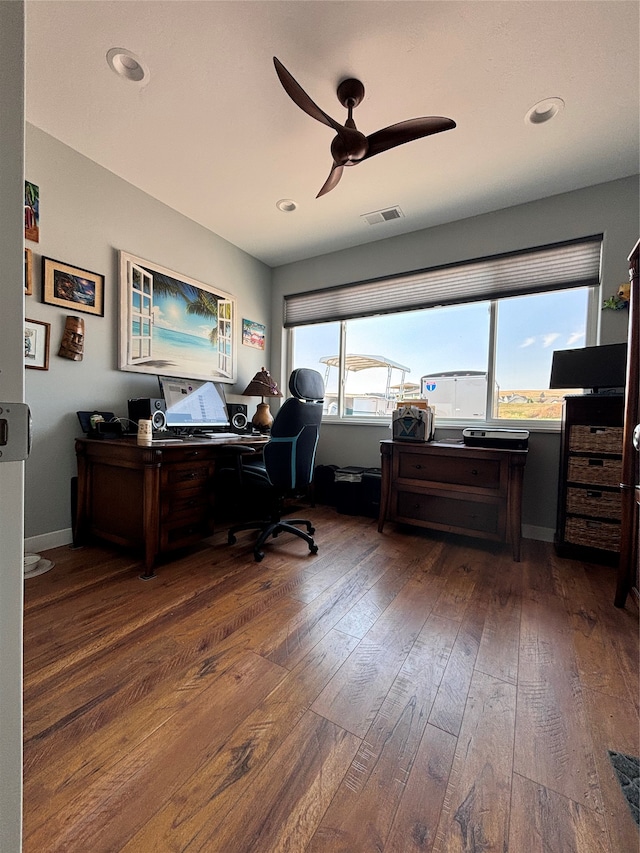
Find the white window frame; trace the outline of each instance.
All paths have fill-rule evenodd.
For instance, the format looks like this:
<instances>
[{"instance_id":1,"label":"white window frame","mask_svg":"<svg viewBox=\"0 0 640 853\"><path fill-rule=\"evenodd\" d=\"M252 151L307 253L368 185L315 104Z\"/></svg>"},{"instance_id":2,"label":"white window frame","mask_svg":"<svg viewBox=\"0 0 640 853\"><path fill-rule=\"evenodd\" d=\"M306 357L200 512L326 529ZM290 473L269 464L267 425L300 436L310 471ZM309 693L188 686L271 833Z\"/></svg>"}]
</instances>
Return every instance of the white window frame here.
<instances>
[{"instance_id":1,"label":"white window frame","mask_svg":"<svg viewBox=\"0 0 640 853\"><path fill-rule=\"evenodd\" d=\"M439 419L438 424L444 428L455 428L485 424L494 427L516 426L540 432L549 431L554 432L560 429L561 419L537 420L520 420L494 417L493 389L495 385L497 330L497 307L500 301L519 293L508 292L508 283L504 281L505 292L488 293L483 300L490 303L490 322L487 367L488 374L486 412L492 414L483 420ZM321 322L340 322L339 346L338 415L323 415L323 421L347 424L370 424L379 426L390 422L390 418L345 415L345 390L346 324L351 320L372 315L365 313L337 318L328 317ZM322 291L310 291L308 295L311 300L321 299L317 306L330 311L332 291L346 304L341 289L346 297L351 289L356 296L360 291L380 294L380 279ZM599 275L598 282L580 285L589 289L587 310L585 347L597 344L600 295ZM285 329L288 373L294 368L294 328L310 325L302 321ZM596 237L530 250L532 256L539 252L542 258L548 249L553 257L555 250L562 252L564 246L570 247L581 242L595 244L597 237ZM439 277L442 272L438 269L431 271L411 273L395 278L401 285L408 281L411 288L419 281L421 275ZM557 285L542 286L535 290L528 290L521 278L522 296L574 288L576 284L568 284L567 289ZM476 264L482 270L493 258L460 264L460 269L472 269ZM499 267L504 268L505 259L526 255L526 252L495 256ZM304 301L307 293L284 298ZM429 310L437 305L426 305L416 310ZM449 275L452 268L443 268L443 275ZM397 314L402 312L387 309L384 313ZM477 295L468 302L478 301ZM287 307L285 303L285 320L287 315ZM462 300L457 304L468 304Z\"/></svg>"}]
</instances>

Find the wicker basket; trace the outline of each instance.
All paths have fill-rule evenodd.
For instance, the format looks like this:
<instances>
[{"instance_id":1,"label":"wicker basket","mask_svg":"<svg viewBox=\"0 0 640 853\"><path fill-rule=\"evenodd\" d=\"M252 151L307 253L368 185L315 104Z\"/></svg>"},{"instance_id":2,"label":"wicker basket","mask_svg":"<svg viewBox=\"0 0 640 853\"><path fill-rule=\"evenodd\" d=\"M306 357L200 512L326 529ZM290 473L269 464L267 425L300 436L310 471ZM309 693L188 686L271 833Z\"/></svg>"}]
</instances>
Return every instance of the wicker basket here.
<instances>
[{"instance_id":1,"label":"wicker basket","mask_svg":"<svg viewBox=\"0 0 640 853\"><path fill-rule=\"evenodd\" d=\"M621 479L621 460L598 457L585 457L571 456L569 460L567 480L570 482L599 485L619 486Z\"/></svg>"},{"instance_id":2,"label":"wicker basket","mask_svg":"<svg viewBox=\"0 0 640 853\"><path fill-rule=\"evenodd\" d=\"M620 550L620 524L613 522L598 521L573 517L567 517L565 527L565 541L569 543L616 552Z\"/></svg>"},{"instance_id":3,"label":"wicker basket","mask_svg":"<svg viewBox=\"0 0 640 853\"><path fill-rule=\"evenodd\" d=\"M607 491L590 488L576 488L568 487L566 506L569 513L580 514L609 519L620 519L621 511L621 495L619 491Z\"/></svg>"},{"instance_id":4,"label":"wicker basket","mask_svg":"<svg viewBox=\"0 0 640 853\"><path fill-rule=\"evenodd\" d=\"M621 453L623 434L623 428L610 426L594 426L575 424L570 426L569 441L569 451L580 451L608 453Z\"/></svg>"}]
</instances>

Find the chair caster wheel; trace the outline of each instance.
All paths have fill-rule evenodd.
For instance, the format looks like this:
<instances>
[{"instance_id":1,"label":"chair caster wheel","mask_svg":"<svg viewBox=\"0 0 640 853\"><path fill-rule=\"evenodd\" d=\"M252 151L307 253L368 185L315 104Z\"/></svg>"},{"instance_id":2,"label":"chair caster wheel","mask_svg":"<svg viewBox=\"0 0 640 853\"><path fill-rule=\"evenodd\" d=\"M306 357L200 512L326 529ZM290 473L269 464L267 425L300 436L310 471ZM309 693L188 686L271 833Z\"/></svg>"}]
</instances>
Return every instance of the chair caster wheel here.
<instances>
[{"instance_id":1,"label":"chair caster wheel","mask_svg":"<svg viewBox=\"0 0 640 853\"><path fill-rule=\"evenodd\" d=\"M318 546L314 544L314 545L309 548L311 554L317 554L319 549L318 550Z\"/></svg>"},{"instance_id":2,"label":"chair caster wheel","mask_svg":"<svg viewBox=\"0 0 640 853\"><path fill-rule=\"evenodd\" d=\"M254 558L255 562L260 562L263 560L264 556L264 552L254 552Z\"/></svg>"},{"instance_id":3,"label":"chair caster wheel","mask_svg":"<svg viewBox=\"0 0 640 853\"><path fill-rule=\"evenodd\" d=\"M237 540L236 539L235 535L231 534L229 534L228 537L228 544L231 545L235 544Z\"/></svg>"}]
</instances>

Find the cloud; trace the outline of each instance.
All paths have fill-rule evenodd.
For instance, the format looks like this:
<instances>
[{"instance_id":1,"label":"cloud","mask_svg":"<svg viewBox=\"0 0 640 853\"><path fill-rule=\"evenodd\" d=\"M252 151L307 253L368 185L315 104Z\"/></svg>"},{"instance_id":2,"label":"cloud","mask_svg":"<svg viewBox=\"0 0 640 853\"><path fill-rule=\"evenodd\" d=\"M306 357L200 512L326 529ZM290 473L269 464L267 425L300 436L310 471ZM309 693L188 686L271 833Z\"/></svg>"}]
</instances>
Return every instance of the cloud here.
<instances>
[{"instance_id":1,"label":"cloud","mask_svg":"<svg viewBox=\"0 0 640 853\"><path fill-rule=\"evenodd\" d=\"M544 335L543 336L543 347L547 348L555 341L560 337L560 333L549 333Z\"/></svg>"},{"instance_id":2,"label":"cloud","mask_svg":"<svg viewBox=\"0 0 640 853\"><path fill-rule=\"evenodd\" d=\"M585 338L585 332L574 332L570 334L567 342L567 346L571 346L572 344L577 343Z\"/></svg>"},{"instance_id":3,"label":"cloud","mask_svg":"<svg viewBox=\"0 0 640 853\"><path fill-rule=\"evenodd\" d=\"M524 342L520 344L520 348L523 348L528 347L534 344L536 339L535 337L530 337L524 340Z\"/></svg>"}]
</instances>

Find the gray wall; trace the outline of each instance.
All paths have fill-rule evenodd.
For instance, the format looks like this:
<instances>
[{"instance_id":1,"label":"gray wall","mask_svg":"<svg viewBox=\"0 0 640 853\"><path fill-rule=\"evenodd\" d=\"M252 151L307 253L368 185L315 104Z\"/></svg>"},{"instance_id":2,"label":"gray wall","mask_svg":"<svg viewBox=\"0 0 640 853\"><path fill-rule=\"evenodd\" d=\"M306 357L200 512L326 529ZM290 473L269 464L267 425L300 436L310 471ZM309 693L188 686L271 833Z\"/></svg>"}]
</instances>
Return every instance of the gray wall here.
<instances>
[{"instance_id":1,"label":"gray wall","mask_svg":"<svg viewBox=\"0 0 640 853\"><path fill-rule=\"evenodd\" d=\"M297 292L422 268L604 232L602 279L602 298L613 294L619 285L628 280L627 258L637 239L640 220L638 180L635 176L499 211L301 261L277 268L273 275L273 322L282 317L283 294ZM555 526L559 443L558 433L536 432L531 434L529 459L525 474L523 516L524 534L548 539ZM323 464L379 466L379 441L390 437L387 427L325 424L320 441L318 461ZM599 342L608 343L626 340L628 311L600 311ZM277 376L283 373L285 352L283 347L280 352L272 352L272 369ZM448 434L438 429L437 438Z\"/></svg>"},{"instance_id":2,"label":"gray wall","mask_svg":"<svg viewBox=\"0 0 640 853\"><path fill-rule=\"evenodd\" d=\"M236 297L239 319L246 318L265 324L271 338L270 268L214 234L157 201L29 124L26 137L26 177L40 188L40 243L29 243L34 252L35 294L26 298L26 317L51 323L51 350L49 371L26 370L26 398L32 412L34 427L33 449L26 467L25 532L30 548L41 549L68 542L71 522L70 482L76 471L73 439L80 434L76 411L98 408L126 417L128 397L158 395L157 378L117 369L118 290L118 250L123 250L203 282L215 285ZM79 363L57 356L67 313L64 309L41 303L40 267L44 256L105 275L105 317L83 314L85 329L84 359ZM238 378L228 397L233 401L264 362L264 353L237 343Z\"/></svg>"}]
</instances>

